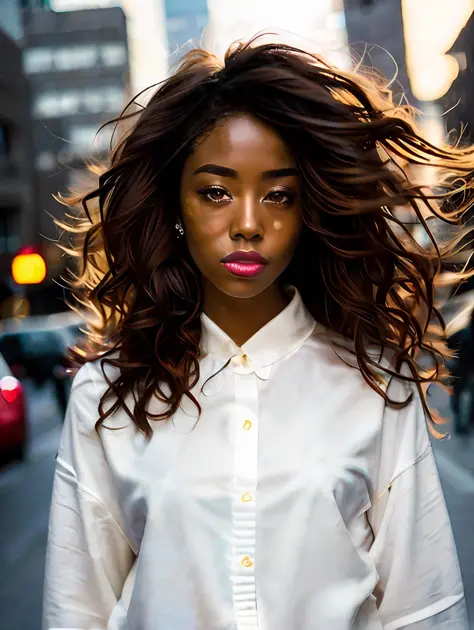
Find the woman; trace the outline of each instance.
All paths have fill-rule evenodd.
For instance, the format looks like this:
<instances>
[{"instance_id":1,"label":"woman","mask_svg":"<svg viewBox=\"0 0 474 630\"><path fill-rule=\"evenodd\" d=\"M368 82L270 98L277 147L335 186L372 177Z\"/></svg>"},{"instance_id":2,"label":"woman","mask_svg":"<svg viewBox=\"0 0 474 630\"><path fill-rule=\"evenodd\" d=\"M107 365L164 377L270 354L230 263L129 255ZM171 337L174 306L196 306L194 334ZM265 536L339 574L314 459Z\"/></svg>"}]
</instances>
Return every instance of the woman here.
<instances>
[{"instance_id":1,"label":"woman","mask_svg":"<svg viewBox=\"0 0 474 630\"><path fill-rule=\"evenodd\" d=\"M464 630L468 628L456 551L426 427L425 385L441 378L445 353L428 325L436 316L432 298L440 264L455 246L420 248L396 214L407 207L424 222L428 214L458 221L469 203L473 151L434 147L418 136L407 111L394 107L387 94L361 77L338 71L310 54L282 45L264 45L254 41L231 49L222 68L213 56L199 50L188 55L175 75L162 84L116 149L96 189L81 200L88 215L69 229L86 235L79 250L84 264L75 284L81 300L99 314L88 346L76 354L85 364L75 379L57 462L48 545L44 611L44 628L131 630L395 630L399 628ZM412 164L436 166L439 180L436 196L415 185L407 174ZM449 202L461 175L466 188L462 207Z\"/></svg>"}]
</instances>

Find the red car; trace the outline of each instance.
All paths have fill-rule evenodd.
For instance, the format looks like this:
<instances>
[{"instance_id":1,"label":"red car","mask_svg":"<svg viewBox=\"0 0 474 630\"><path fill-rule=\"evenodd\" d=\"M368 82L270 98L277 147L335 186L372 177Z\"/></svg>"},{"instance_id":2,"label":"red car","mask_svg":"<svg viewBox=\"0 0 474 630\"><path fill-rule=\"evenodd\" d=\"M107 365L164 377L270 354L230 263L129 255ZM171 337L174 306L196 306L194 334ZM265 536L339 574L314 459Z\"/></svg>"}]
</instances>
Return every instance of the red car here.
<instances>
[{"instance_id":1,"label":"red car","mask_svg":"<svg viewBox=\"0 0 474 630\"><path fill-rule=\"evenodd\" d=\"M24 394L20 381L13 376L6 362L0 354L0 459L24 459L26 451L27 433L26 428L26 414Z\"/></svg>"}]
</instances>

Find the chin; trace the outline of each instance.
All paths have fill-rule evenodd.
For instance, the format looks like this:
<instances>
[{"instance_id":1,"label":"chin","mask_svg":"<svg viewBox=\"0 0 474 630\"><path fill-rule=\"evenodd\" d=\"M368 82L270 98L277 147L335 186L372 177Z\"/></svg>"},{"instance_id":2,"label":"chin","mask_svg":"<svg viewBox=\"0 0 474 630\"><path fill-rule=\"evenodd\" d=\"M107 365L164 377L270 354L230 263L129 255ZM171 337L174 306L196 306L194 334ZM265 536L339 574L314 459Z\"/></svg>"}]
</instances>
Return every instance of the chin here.
<instances>
[{"instance_id":1,"label":"chin","mask_svg":"<svg viewBox=\"0 0 474 630\"><path fill-rule=\"evenodd\" d=\"M215 285L221 292L230 297L241 299L248 299L256 297L267 289L274 282L265 282L260 278L256 277L252 278L239 278L237 277L225 283L218 284Z\"/></svg>"}]
</instances>

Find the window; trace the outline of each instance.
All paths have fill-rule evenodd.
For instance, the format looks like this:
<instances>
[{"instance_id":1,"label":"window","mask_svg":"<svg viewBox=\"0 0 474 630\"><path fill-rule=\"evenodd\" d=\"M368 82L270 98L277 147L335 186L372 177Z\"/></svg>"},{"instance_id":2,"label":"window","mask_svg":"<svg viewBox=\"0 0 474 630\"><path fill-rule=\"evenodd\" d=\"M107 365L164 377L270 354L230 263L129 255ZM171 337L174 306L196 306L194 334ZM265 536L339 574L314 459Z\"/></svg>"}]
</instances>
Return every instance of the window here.
<instances>
[{"instance_id":1,"label":"window","mask_svg":"<svg viewBox=\"0 0 474 630\"><path fill-rule=\"evenodd\" d=\"M70 133L70 141L73 146L71 147L73 151L83 152L84 151L91 151L93 146L97 130L96 126L76 126L71 128Z\"/></svg>"},{"instance_id":2,"label":"window","mask_svg":"<svg viewBox=\"0 0 474 630\"><path fill-rule=\"evenodd\" d=\"M60 48L55 51L54 56L54 64L57 70L61 70L65 71L77 69L81 69L93 67L97 62L97 47L93 45L85 45L81 46L73 46L65 48Z\"/></svg>"},{"instance_id":3,"label":"window","mask_svg":"<svg viewBox=\"0 0 474 630\"><path fill-rule=\"evenodd\" d=\"M36 117L41 118L51 118L60 115L59 105L58 100L57 93L53 91L49 92L46 92L38 96L34 106L34 113Z\"/></svg>"},{"instance_id":4,"label":"window","mask_svg":"<svg viewBox=\"0 0 474 630\"><path fill-rule=\"evenodd\" d=\"M124 106L124 93L123 89L116 87L108 87L103 89L104 102L105 106L104 109L111 112L118 113Z\"/></svg>"},{"instance_id":5,"label":"window","mask_svg":"<svg viewBox=\"0 0 474 630\"><path fill-rule=\"evenodd\" d=\"M70 90L66 90L60 93L59 93L57 102L58 104L58 112L60 116L74 115L80 111L81 105L81 94L77 91Z\"/></svg>"},{"instance_id":6,"label":"window","mask_svg":"<svg viewBox=\"0 0 474 630\"><path fill-rule=\"evenodd\" d=\"M104 92L102 88L98 88L94 89L85 89L82 94L83 102L83 106L86 111L92 113L99 113L105 110L104 96Z\"/></svg>"},{"instance_id":7,"label":"window","mask_svg":"<svg viewBox=\"0 0 474 630\"><path fill-rule=\"evenodd\" d=\"M124 91L122 87L114 86L105 86L107 87L89 88L82 90L67 89L60 91L52 90L39 95L35 103L34 112L37 118L51 118L68 116L83 112L86 113L99 114L105 112L111 112L117 115L124 105Z\"/></svg>"},{"instance_id":8,"label":"window","mask_svg":"<svg viewBox=\"0 0 474 630\"><path fill-rule=\"evenodd\" d=\"M101 56L103 63L107 66L116 66L125 65L127 58L127 52L125 46L122 44L117 44L111 43L109 44L104 44L101 48Z\"/></svg>"},{"instance_id":9,"label":"window","mask_svg":"<svg viewBox=\"0 0 474 630\"><path fill-rule=\"evenodd\" d=\"M53 51L49 48L34 48L24 52L24 63L25 71L29 74L31 74L51 71L53 60Z\"/></svg>"},{"instance_id":10,"label":"window","mask_svg":"<svg viewBox=\"0 0 474 630\"><path fill-rule=\"evenodd\" d=\"M99 152L108 150L109 148L111 136L113 130L110 128L103 129L98 134L98 127L91 125L80 125L71 127L69 136L71 144L71 151L74 153L84 153Z\"/></svg>"},{"instance_id":11,"label":"window","mask_svg":"<svg viewBox=\"0 0 474 630\"><path fill-rule=\"evenodd\" d=\"M66 71L90 68L94 66L98 60L98 48L94 45L78 45L74 46L62 47L55 50L48 48L36 48L26 51L24 57L24 63L26 72L30 74L44 72L49 72L55 70ZM127 58L127 53L125 47L121 44L109 44L102 46L101 51L102 60L105 65L112 66L124 64Z\"/></svg>"}]
</instances>

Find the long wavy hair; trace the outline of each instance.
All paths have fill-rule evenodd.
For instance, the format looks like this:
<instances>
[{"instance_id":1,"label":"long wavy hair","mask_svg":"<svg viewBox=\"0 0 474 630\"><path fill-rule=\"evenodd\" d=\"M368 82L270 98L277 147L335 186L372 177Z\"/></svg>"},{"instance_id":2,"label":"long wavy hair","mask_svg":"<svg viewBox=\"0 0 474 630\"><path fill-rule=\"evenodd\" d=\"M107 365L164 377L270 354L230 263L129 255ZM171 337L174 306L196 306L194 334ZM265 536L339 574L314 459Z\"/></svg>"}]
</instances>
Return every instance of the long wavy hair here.
<instances>
[{"instance_id":1,"label":"long wavy hair","mask_svg":"<svg viewBox=\"0 0 474 630\"><path fill-rule=\"evenodd\" d=\"M182 239L176 239L175 223L180 216L179 187L183 165L199 138L225 117L245 112L273 127L294 154L302 179L303 241L282 280L296 286L313 317L337 335L349 341L364 379L391 405L373 348L388 352L395 357L386 375L398 375L417 384L428 417L435 420L426 403L426 385L445 378L448 351L443 343L443 321L434 301L442 264L461 248L462 228L446 243L437 243L427 223L431 217L459 227L472 202L473 149L432 145L417 132L412 109L394 105L390 91L372 77L337 69L315 55L284 44L263 44L255 40L229 48L222 65L214 55L199 49L188 53L175 73L159 85L146 106L138 110L135 99L113 123L130 125L111 152L109 163L97 172L98 184L90 192L59 198L63 203L83 209L82 214L69 212L61 226L74 236L66 250L80 262L69 282L78 302L96 315L89 323L89 338L73 355L79 363L100 359L109 388L101 400L96 428L121 407L148 439L152 433L151 421L169 418L176 412L184 395L200 406L192 391L199 379L202 296L200 275ZM410 216L427 234L429 245L420 247L402 213ZM417 183L418 173L430 168L437 182L429 188ZM154 395L165 403L163 413L153 415L147 408ZM106 364L118 368L115 381L106 375ZM105 407L105 401L111 396L114 404Z\"/></svg>"}]
</instances>

